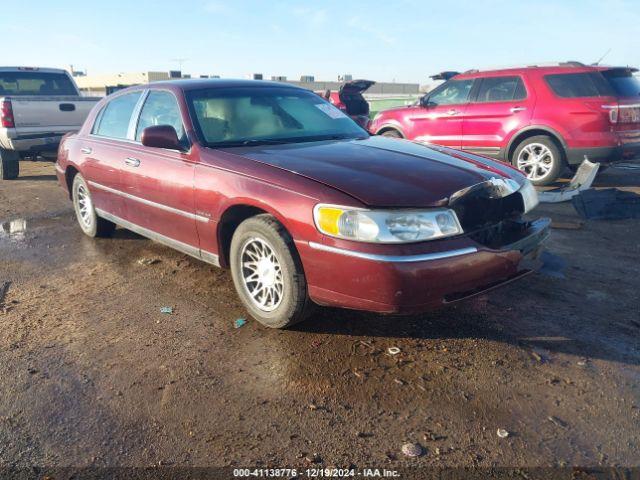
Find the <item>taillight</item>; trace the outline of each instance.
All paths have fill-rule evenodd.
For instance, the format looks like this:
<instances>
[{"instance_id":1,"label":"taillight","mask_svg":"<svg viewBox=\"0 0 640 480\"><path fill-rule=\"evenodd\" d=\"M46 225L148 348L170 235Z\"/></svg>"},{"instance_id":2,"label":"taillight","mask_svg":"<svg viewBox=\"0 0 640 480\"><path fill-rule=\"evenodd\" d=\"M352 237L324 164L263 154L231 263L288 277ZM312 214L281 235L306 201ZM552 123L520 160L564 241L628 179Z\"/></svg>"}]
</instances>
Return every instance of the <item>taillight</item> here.
<instances>
[{"instance_id":1,"label":"taillight","mask_svg":"<svg viewBox=\"0 0 640 480\"><path fill-rule=\"evenodd\" d=\"M0 125L4 128L14 128L15 124L12 107L11 101L8 99L4 99L0 107Z\"/></svg>"},{"instance_id":2,"label":"taillight","mask_svg":"<svg viewBox=\"0 0 640 480\"><path fill-rule=\"evenodd\" d=\"M602 108L608 110L610 124L616 124L618 123L619 115L619 109L618 105L603 105Z\"/></svg>"}]
</instances>

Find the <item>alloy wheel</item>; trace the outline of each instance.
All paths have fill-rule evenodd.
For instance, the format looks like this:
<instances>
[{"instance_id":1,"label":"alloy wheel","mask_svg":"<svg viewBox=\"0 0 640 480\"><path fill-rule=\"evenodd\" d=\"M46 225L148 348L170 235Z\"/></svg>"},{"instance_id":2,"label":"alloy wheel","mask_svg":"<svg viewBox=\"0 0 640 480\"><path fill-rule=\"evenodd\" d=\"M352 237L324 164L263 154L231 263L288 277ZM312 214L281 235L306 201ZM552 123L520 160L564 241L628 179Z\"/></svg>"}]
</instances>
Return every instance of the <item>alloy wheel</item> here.
<instances>
[{"instance_id":1,"label":"alloy wheel","mask_svg":"<svg viewBox=\"0 0 640 480\"><path fill-rule=\"evenodd\" d=\"M93 217L93 207L91 197L88 190L84 184L78 184L76 192L77 204L79 219L83 225L86 229L90 229L92 227Z\"/></svg>"},{"instance_id":2,"label":"alloy wheel","mask_svg":"<svg viewBox=\"0 0 640 480\"><path fill-rule=\"evenodd\" d=\"M516 164L517 168L525 174L530 181L540 181L549 175L554 165L555 159L553 154L547 146L540 143L530 143L521 150L517 158Z\"/></svg>"},{"instance_id":3,"label":"alloy wheel","mask_svg":"<svg viewBox=\"0 0 640 480\"><path fill-rule=\"evenodd\" d=\"M251 300L258 309L267 312L275 310L281 303L283 298L284 286L282 268L273 248L263 239L256 237L247 240L242 248L240 258L243 284Z\"/></svg>"}]
</instances>

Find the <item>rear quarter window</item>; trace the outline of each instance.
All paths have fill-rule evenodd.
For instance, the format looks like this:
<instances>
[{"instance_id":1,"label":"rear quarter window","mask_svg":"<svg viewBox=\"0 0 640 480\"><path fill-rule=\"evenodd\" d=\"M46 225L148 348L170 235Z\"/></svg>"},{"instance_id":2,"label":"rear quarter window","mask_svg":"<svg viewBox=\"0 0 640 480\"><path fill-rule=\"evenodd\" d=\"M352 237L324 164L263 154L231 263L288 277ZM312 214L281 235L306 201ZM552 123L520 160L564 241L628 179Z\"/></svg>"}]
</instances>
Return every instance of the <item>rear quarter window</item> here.
<instances>
[{"instance_id":1,"label":"rear quarter window","mask_svg":"<svg viewBox=\"0 0 640 480\"><path fill-rule=\"evenodd\" d=\"M581 73L551 74L544 77L547 84L556 95L563 98L571 98L592 97L609 96L616 95L614 91L602 75L598 72L583 72Z\"/></svg>"}]
</instances>

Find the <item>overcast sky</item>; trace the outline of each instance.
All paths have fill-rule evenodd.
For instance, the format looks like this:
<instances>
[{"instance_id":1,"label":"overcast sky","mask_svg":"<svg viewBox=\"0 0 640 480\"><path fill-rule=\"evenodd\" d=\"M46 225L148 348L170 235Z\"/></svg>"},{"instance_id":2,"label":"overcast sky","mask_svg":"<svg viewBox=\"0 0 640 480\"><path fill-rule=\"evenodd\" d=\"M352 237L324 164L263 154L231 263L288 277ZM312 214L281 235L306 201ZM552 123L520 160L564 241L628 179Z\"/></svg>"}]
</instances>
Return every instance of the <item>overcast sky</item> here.
<instances>
[{"instance_id":1,"label":"overcast sky","mask_svg":"<svg viewBox=\"0 0 640 480\"><path fill-rule=\"evenodd\" d=\"M6 65L68 66L94 73L105 73L176 69L183 58L183 73L244 77L254 72L298 78L302 74L314 75L318 80L332 80L345 73L381 81L416 82L425 83L429 75L439 71L563 60L576 60L593 63L611 47L604 63L640 66L640 0L480 1L373 0L271 1L249 0L109 0L101 2L68 0L1 0L0 30L3 34L2 63Z\"/></svg>"}]
</instances>

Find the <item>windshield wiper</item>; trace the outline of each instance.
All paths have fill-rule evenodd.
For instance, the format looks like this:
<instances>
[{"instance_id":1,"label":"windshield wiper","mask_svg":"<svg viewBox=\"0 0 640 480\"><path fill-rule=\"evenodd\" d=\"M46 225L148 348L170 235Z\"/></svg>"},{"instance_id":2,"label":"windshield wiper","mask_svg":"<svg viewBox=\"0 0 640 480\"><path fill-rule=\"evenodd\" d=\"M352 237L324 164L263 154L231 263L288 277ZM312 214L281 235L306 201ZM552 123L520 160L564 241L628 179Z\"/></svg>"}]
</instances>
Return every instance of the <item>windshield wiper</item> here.
<instances>
[{"instance_id":1,"label":"windshield wiper","mask_svg":"<svg viewBox=\"0 0 640 480\"><path fill-rule=\"evenodd\" d=\"M209 143L208 146L213 148L236 147L248 146L265 145L274 145L279 144L290 143L286 140L266 139L247 139L249 140L235 141L221 142L213 143Z\"/></svg>"},{"instance_id":2,"label":"windshield wiper","mask_svg":"<svg viewBox=\"0 0 640 480\"><path fill-rule=\"evenodd\" d=\"M319 135L313 136L291 137L279 139L252 139L233 141L210 143L209 142L208 147L213 148L238 147L265 145L274 145L298 143L333 140L344 140L348 139L363 140L369 137L355 137L349 134L334 134L332 135Z\"/></svg>"}]
</instances>

